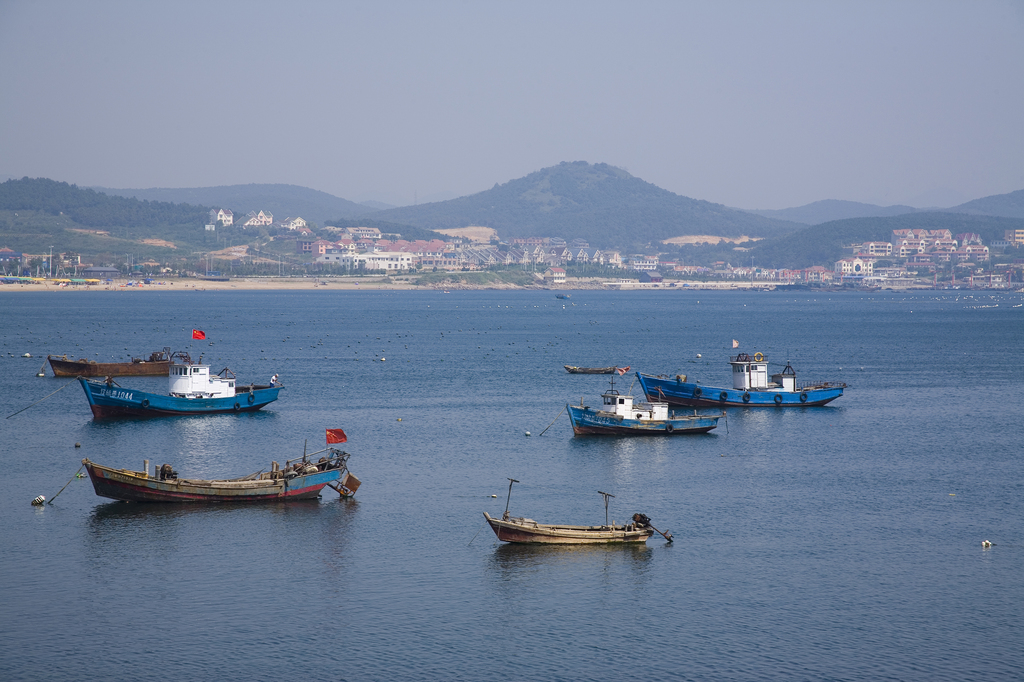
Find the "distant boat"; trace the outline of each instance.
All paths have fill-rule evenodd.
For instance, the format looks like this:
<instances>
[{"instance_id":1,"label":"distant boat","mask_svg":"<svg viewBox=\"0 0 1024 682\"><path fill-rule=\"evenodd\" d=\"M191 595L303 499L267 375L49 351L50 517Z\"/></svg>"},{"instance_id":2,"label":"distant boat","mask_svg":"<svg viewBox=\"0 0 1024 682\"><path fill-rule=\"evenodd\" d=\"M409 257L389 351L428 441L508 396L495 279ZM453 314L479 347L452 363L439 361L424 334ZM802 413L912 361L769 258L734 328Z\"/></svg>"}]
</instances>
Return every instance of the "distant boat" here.
<instances>
[{"instance_id":1,"label":"distant boat","mask_svg":"<svg viewBox=\"0 0 1024 682\"><path fill-rule=\"evenodd\" d=\"M571 298L571 294L558 294L557 296L556 294L556 299L567 299Z\"/></svg>"},{"instance_id":2,"label":"distant boat","mask_svg":"<svg viewBox=\"0 0 1024 682\"><path fill-rule=\"evenodd\" d=\"M588 367L583 367L564 365L564 367L568 373L577 374L612 374L619 370L618 366L606 367L598 367L594 368ZM620 376L630 369L628 365L619 372Z\"/></svg>"},{"instance_id":3,"label":"distant boat","mask_svg":"<svg viewBox=\"0 0 1024 682\"><path fill-rule=\"evenodd\" d=\"M606 544L645 543L657 530L650 523L650 518L643 514L633 514L631 523L621 524L609 523L607 517L608 498L615 496L601 492L605 496L606 524L602 526L583 526L556 524L543 524L527 518L509 516L508 505L501 519L491 517L487 512L483 512L484 517L499 540L512 543L541 544ZM668 541L672 541L671 534L661 533ZM509 498L512 485L516 479L510 479Z\"/></svg>"},{"instance_id":4,"label":"distant boat","mask_svg":"<svg viewBox=\"0 0 1024 682\"><path fill-rule=\"evenodd\" d=\"M842 382L807 382L797 383L795 370L788 363L782 371L772 375L769 379L767 358L761 353L749 354L741 353L729 359L734 383L732 388L705 386L701 384L687 381L686 375L678 375L674 378L637 373L640 384L648 399L665 401L670 404L697 407L731 406L736 407L771 407L822 406L843 395L846 384Z\"/></svg>"},{"instance_id":5,"label":"distant boat","mask_svg":"<svg viewBox=\"0 0 1024 682\"><path fill-rule=\"evenodd\" d=\"M100 363L84 358L77 360L69 360L66 354L62 356L48 355L47 359L55 377L74 377L81 376L85 377L130 376L167 376L170 364L170 347L163 350L151 353L148 359L134 358L129 362Z\"/></svg>"},{"instance_id":6,"label":"distant boat","mask_svg":"<svg viewBox=\"0 0 1024 682\"><path fill-rule=\"evenodd\" d=\"M167 464L155 468L151 476L146 462L146 471L116 469L98 464L86 459L82 459L98 496L129 502L179 502L202 503L225 502L269 502L310 499L318 497L324 487L331 487L344 497L353 496L362 483L346 469L349 454L331 447L294 460L287 460L283 469L274 461L269 472L262 471L235 479L183 479ZM322 453L328 453L315 461L311 458Z\"/></svg>"},{"instance_id":7,"label":"distant boat","mask_svg":"<svg viewBox=\"0 0 1024 682\"><path fill-rule=\"evenodd\" d=\"M611 389L602 394L603 403L600 409L584 406L566 405L574 435L678 435L704 433L716 428L721 415L680 415L670 410L667 402L655 401L635 403L633 396L620 394L615 388L613 379Z\"/></svg>"},{"instance_id":8,"label":"distant boat","mask_svg":"<svg viewBox=\"0 0 1024 682\"><path fill-rule=\"evenodd\" d=\"M193 415L256 411L277 399L279 391L284 387L279 384L237 386L234 374L227 367L217 374L211 374L209 366L191 360L187 353L174 353L169 370L169 394L155 394L120 386L109 377L103 383L78 377L89 402L94 418Z\"/></svg>"}]
</instances>

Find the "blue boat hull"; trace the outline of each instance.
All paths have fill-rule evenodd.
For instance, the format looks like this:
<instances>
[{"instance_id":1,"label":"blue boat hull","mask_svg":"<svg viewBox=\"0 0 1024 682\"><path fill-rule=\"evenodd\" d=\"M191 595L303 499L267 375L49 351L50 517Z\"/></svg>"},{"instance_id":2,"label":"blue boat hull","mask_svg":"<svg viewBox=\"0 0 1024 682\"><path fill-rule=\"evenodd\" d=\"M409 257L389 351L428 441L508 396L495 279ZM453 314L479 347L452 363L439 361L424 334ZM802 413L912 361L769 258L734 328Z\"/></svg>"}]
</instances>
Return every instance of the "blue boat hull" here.
<instances>
[{"instance_id":1,"label":"blue boat hull","mask_svg":"<svg viewBox=\"0 0 1024 682\"><path fill-rule=\"evenodd\" d=\"M575 436L576 435L677 435L705 433L717 427L720 415L689 415L662 420L639 420L623 418L609 413L578 406L566 405Z\"/></svg>"},{"instance_id":2,"label":"blue boat hull","mask_svg":"<svg viewBox=\"0 0 1024 682\"><path fill-rule=\"evenodd\" d=\"M692 407L803 407L824 405L843 395L844 389L840 387L821 387L807 388L799 391L765 390L742 391L732 388L712 387L672 379L637 373L642 389L649 400L661 400L671 404Z\"/></svg>"},{"instance_id":3,"label":"blue boat hull","mask_svg":"<svg viewBox=\"0 0 1024 682\"><path fill-rule=\"evenodd\" d=\"M80 377L80 381L89 402L94 418L177 416L257 411L278 398L281 386L256 388L251 392L242 392L233 397L189 399L151 393L90 381Z\"/></svg>"}]
</instances>

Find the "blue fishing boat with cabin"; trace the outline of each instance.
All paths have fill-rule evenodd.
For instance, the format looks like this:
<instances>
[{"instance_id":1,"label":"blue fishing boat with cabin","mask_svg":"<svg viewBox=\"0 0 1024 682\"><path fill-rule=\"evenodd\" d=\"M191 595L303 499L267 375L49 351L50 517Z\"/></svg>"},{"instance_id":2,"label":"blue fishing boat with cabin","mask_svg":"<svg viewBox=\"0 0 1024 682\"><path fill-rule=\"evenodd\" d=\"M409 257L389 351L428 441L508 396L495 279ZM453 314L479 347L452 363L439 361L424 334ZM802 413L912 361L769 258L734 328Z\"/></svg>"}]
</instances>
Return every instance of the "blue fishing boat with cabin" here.
<instances>
[{"instance_id":1,"label":"blue fishing boat with cabin","mask_svg":"<svg viewBox=\"0 0 1024 682\"><path fill-rule=\"evenodd\" d=\"M93 381L78 377L88 399L94 418L177 416L256 411L276 400L283 386L274 380L268 385L251 384L238 387L235 376L227 367L216 374L211 374L209 365L191 361L188 353L178 352L173 355L169 370L169 394L157 394L120 386L109 377L104 381Z\"/></svg>"},{"instance_id":2,"label":"blue fishing boat with cabin","mask_svg":"<svg viewBox=\"0 0 1024 682\"><path fill-rule=\"evenodd\" d=\"M734 380L732 388L707 386L695 382L688 382L686 375L678 375L674 378L637 373L640 384L648 399L665 401L670 404L692 407L797 407L822 406L843 395L846 384L842 382L798 382L795 371L788 362L782 371L769 376L767 358L759 352L752 355L743 352L729 359Z\"/></svg>"},{"instance_id":3,"label":"blue fishing boat with cabin","mask_svg":"<svg viewBox=\"0 0 1024 682\"><path fill-rule=\"evenodd\" d=\"M574 435L676 435L705 433L715 428L721 415L678 414L669 410L669 405L666 401L634 402L634 396L621 394L615 389L613 379L610 389L602 394L602 409L588 407L582 403L578 406L566 404Z\"/></svg>"}]
</instances>

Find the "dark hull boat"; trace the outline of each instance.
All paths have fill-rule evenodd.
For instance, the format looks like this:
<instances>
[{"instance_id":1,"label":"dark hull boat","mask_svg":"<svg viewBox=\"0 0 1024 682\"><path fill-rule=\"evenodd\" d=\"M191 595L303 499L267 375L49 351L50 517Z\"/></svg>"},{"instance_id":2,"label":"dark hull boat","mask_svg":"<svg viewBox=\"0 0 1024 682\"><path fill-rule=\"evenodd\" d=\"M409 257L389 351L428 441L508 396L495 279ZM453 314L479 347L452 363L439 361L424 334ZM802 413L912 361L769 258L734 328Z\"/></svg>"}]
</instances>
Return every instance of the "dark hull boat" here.
<instances>
[{"instance_id":1,"label":"dark hull boat","mask_svg":"<svg viewBox=\"0 0 1024 682\"><path fill-rule=\"evenodd\" d=\"M628 366L619 371L618 367L614 366L610 367L601 367L595 368L564 365L564 367L568 373L577 374L612 374L618 372L622 374L629 370Z\"/></svg>"},{"instance_id":2,"label":"dark hull boat","mask_svg":"<svg viewBox=\"0 0 1024 682\"><path fill-rule=\"evenodd\" d=\"M66 355L60 357L51 355L46 356L55 377L79 377L154 376L167 376L171 362L169 349L152 353L148 359L133 358L130 362L101 363L82 358L76 361L68 359Z\"/></svg>"},{"instance_id":3,"label":"dark hull boat","mask_svg":"<svg viewBox=\"0 0 1024 682\"><path fill-rule=\"evenodd\" d=\"M347 470L348 453L331 448L286 463L286 467L280 470L274 461L270 472L260 472L235 479L202 480L180 478L167 463L150 475L148 461L144 472L107 467L85 459L81 461L87 470L97 495L112 499L131 502L189 502L193 503L254 502L313 499L319 496L324 487L330 487L346 497L353 495L360 485L360 481ZM328 453L315 462L311 457L324 452Z\"/></svg>"},{"instance_id":4,"label":"dark hull boat","mask_svg":"<svg viewBox=\"0 0 1024 682\"><path fill-rule=\"evenodd\" d=\"M644 393L649 399L663 401L673 405L692 407L803 407L822 406L842 396L846 387L844 382L807 382L797 383L795 370L788 364L782 372L771 375L770 381L767 368L768 360L759 352L753 356L743 353L729 359L734 379L734 387L715 387L687 381L686 375L678 375L674 378L637 373L637 377Z\"/></svg>"},{"instance_id":5,"label":"dark hull boat","mask_svg":"<svg viewBox=\"0 0 1024 682\"><path fill-rule=\"evenodd\" d=\"M620 394L614 387L614 380L611 380L612 387L602 394L603 403L600 409L583 406L565 405L575 435L678 435L704 433L716 428L721 415L678 415L669 409L669 405L666 401L634 402L633 396Z\"/></svg>"}]
</instances>

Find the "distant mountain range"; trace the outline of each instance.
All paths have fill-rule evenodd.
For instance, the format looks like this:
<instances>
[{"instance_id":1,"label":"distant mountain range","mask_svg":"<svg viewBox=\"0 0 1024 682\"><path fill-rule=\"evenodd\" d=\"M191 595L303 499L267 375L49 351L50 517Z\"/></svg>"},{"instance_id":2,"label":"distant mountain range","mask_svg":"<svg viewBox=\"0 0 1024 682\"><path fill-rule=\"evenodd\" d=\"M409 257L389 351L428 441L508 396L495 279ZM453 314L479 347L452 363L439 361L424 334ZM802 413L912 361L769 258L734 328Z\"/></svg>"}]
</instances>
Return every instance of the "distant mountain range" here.
<instances>
[{"instance_id":1,"label":"distant mountain range","mask_svg":"<svg viewBox=\"0 0 1024 682\"><path fill-rule=\"evenodd\" d=\"M595 164L580 161L561 163L469 196L442 202L390 209L374 214L375 219L436 230L475 226L493 227L503 239L536 236L557 236L569 240L580 237L597 246L643 250L667 238L692 235L773 237L796 231L801 225L678 195L635 177L623 170L606 164Z\"/></svg>"},{"instance_id":2,"label":"distant mountain range","mask_svg":"<svg viewBox=\"0 0 1024 682\"><path fill-rule=\"evenodd\" d=\"M128 197L144 200L187 204L229 209L234 213L236 220L252 211L269 211L279 220L289 217L301 217L322 227L327 220L338 218L349 218L368 214L379 210L372 205L360 204L320 191L299 186L283 184L249 184L201 188L161 189L117 189L94 187L90 189L110 195Z\"/></svg>"},{"instance_id":3,"label":"distant mountain range","mask_svg":"<svg viewBox=\"0 0 1024 682\"><path fill-rule=\"evenodd\" d=\"M1006 194L989 196L971 201L949 208L918 208L902 205L896 205L884 207L865 203L837 200L824 200L793 208L773 210L749 210L748 212L761 216L811 225L816 225L837 220L858 218L889 217L914 213L953 213L999 217L1024 218L1024 189Z\"/></svg>"}]
</instances>

